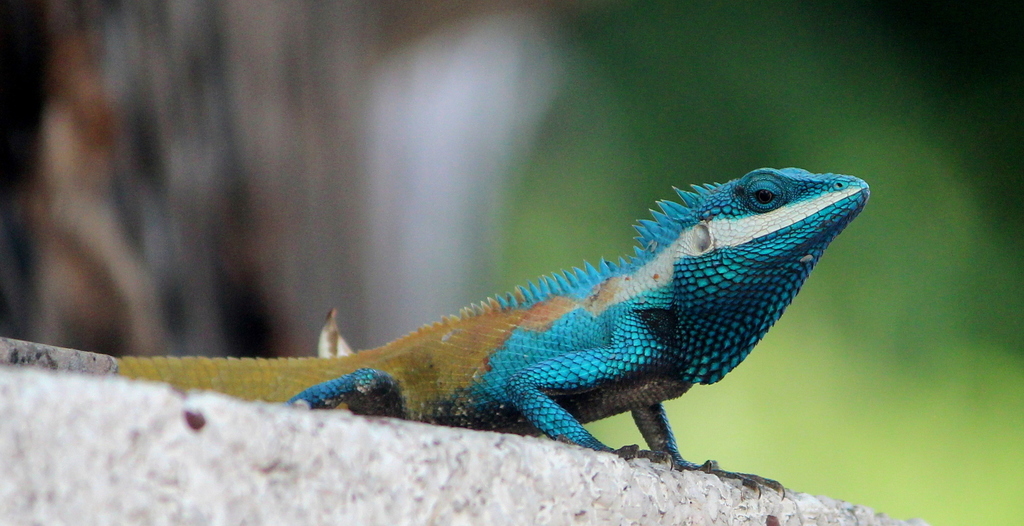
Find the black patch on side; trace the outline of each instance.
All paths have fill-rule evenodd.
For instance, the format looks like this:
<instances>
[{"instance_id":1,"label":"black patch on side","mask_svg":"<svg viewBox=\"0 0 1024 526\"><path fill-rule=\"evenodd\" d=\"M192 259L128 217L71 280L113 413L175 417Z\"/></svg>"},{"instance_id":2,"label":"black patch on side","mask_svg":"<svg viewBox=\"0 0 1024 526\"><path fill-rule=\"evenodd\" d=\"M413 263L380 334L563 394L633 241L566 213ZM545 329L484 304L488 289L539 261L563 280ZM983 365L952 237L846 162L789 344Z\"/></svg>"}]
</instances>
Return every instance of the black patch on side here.
<instances>
[{"instance_id":1,"label":"black patch on side","mask_svg":"<svg viewBox=\"0 0 1024 526\"><path fill-rule=\"evenodd\" d=\"M636 312L639 319L649 331L651 337L666 348L676 348L676 338L677 318L675 313L669 309L647 309Z\"/></svg>"},{"instance_id":2,"label":"black patch on side","mask_svg":"<svg viewBox=\"0 0 1024 526\"><path fill-rule=\"evenodd\" d=\"M431 414L422 416L422 421L439 425L535 436L541 434L515 407L511 402L500 403L496 402L481 403L476 396L472 395L470 390L460 390L451 398L440 401Z\"/></svg>"},{"instance_id":3,"label":"black patch on side","mask_svg":"<svg viewBox=\"0 0 1024 526\"><path fill-rule=\"evenodd\" d=\"M582 423L591 422L636 409L648 407L663 401L676 398L685 393L693 384L676 379L653 376L647 376L637 379L629 379L605 385L599 388L585 392L563 395L555 395L551 397Z\"/></svg>"},{"instance_id":4,"label":"black patch on side","mask_svg":"<svg viewBox=\"0 0 1024 526\"><path fill-rule=\"evenodd\" d=\"M629 379L611 383L589 391L567 394L549 393L553 400L564 408L581 423L587 423L632 410L651 406L665 400L677 398L687 391L693 384L674 379L657 377L647 377L640 379ZM415 419L430 423L448 426L535 436L541 433L510 403L481 403L473 397L464 392L450 399L439 402L432 413Z\"/></svg>"}]
</instances>

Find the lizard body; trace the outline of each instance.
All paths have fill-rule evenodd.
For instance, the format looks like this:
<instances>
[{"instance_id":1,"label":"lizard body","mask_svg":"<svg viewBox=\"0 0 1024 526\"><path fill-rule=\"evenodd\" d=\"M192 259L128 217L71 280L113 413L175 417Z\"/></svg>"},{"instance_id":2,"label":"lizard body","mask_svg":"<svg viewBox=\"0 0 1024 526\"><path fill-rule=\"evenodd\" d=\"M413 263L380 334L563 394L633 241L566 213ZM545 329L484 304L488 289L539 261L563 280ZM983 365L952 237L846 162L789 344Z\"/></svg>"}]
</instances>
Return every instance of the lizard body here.
<instances>
[{"instance_id":1,"label":"lizard body","mask_svg":"<svg viewBox=\"0 0 1024 526\"><path fill-rule=\"evenodd\" d=\"M459 427L549 436L598 450L610 450L585 430L581 424L630 410L650 449L669 455L678 465L696 467L682 459L660 402L680 396L694 384L713 384L740 363L783 313L830 242L861 211L869 196L868 184L854 177L789 169L759 169L726 184L695 186L696 193L677 191L683 203L660 201L661 211L637 225L639 244L633 257L547 276L505 295L493 298L384 346L341 358L239 359L181 358L122 358L119 364L122 375L166 381L182 388L207 388L246 398L307 403L314 408L345 406L359 414L389 416Z\"/></svg>"}]
</instances>

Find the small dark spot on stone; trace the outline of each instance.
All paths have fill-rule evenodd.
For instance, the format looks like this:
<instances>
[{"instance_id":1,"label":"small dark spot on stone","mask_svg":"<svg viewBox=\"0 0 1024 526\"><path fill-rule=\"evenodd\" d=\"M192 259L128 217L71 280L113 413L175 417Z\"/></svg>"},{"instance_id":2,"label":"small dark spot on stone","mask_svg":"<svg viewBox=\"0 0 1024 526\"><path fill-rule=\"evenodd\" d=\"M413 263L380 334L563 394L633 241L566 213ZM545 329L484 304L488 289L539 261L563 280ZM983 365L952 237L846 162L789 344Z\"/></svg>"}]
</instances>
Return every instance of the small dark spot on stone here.
<instances>
[{"instance_id":1,"label":"small dark spot on stone","mask_svg":"<svg viewBox=\"0 0 1024 526\"><path fill-rule=\"evenodd\" d=\"M281 467L281 462L279 459L275 459L269 464L265 466L261 466L259 469L262 473L267 474L271 473L277 470Z\"/></svg>"},{"instance_id":2,"label":"small dark spot on stone","mask_svg":"<svg viewBox=\"0 0 1024 526\"><path fill-rule=\"evenodd\" d=\"M780 524L779 520L776 516L770 515L768 515L766 519L766 526L780 526Z\"/></svg>"},{"instance_id":3,"label":"small dark spot on stone","mask_svg":"<svg viewBox=\"0 0 1024 526\"><path fill-rule=\"evenodd\" d=\"M186 422L190 428L196 431L200 430L205 426L206 422L205 418L202 413L187 410L183 412Z\"/></svg>"}]
</instances>

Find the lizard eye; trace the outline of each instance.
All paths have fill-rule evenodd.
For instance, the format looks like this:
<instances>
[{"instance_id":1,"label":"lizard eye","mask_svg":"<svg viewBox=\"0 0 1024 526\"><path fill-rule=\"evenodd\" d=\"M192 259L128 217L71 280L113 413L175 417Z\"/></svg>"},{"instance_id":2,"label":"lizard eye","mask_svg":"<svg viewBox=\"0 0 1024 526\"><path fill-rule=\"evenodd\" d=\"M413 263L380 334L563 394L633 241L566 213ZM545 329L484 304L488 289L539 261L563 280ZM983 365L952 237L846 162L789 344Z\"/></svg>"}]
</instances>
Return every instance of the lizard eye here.
<instances>
[{"instance_id":1,"label":"lizard eye","mask_svg":"<svg viewBox=\"0 0 1024 526\"><path fill-rule=\"evenodd\" d=\"M783 206L787 200L785 185L775 177L768 174L758 174L759 176L747 181L737 189L737 194L750 210L759 213L769 212Z\"/></svg>"}]
</instances>

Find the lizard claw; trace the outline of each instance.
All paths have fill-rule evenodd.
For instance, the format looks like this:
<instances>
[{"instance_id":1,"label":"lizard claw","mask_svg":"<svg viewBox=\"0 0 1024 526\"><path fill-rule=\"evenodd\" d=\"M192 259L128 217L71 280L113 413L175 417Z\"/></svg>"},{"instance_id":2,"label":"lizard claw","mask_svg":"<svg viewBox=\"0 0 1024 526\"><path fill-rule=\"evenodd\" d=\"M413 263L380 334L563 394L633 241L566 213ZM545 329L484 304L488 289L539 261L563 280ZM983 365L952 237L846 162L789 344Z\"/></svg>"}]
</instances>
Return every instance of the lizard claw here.
<instances>
[{"instance_id":1,"label":"lizard claw","mask_svg":"<svg viewBox=\"0 0 1024 526\"><path fill-rule=\"evenodd\" d=\"M707 460L705 463L695 468L689 468L683 467L683 469L692 469L715 475L723 479L733 479L738 480L747 488L760 492L761 487L766 487L784 496L785 489L783 485L777 481L752 474L733 472L721 470L717 462L713 460Z\"/></svg>"},{"instance_id":2,"label":"lizard claw","mask_svg":"<svg viewBox=\"0 0 1024 526\"><path fill-rule=\"evenodd\" d=\"M733 472L721 470L716 460L708 460L700 465L685 461L681 462L674 460L669 453L661 451L641 450L638 445L627 445L610 452L626 460L644 458L656 463L670 464L674 468L681 471L687 470L694 471L699 471L717 476L722 479L732 479L740 481L743 486L756 491L760 494L762 487L768 488L784 496L785 489L782 484L774 480L751 474Z\"/></svg>"},{"instance_id":3,"label":"lizard claw","mask_svg":"<svg viewBox=\"0 0 1024 526\"><path fill-rule=\"evenodd\" d=\"M717 462L717 461L709 459L703 464L695 469L711 474L715 472L721 470Z\"/></svg>"}]
</instances>

